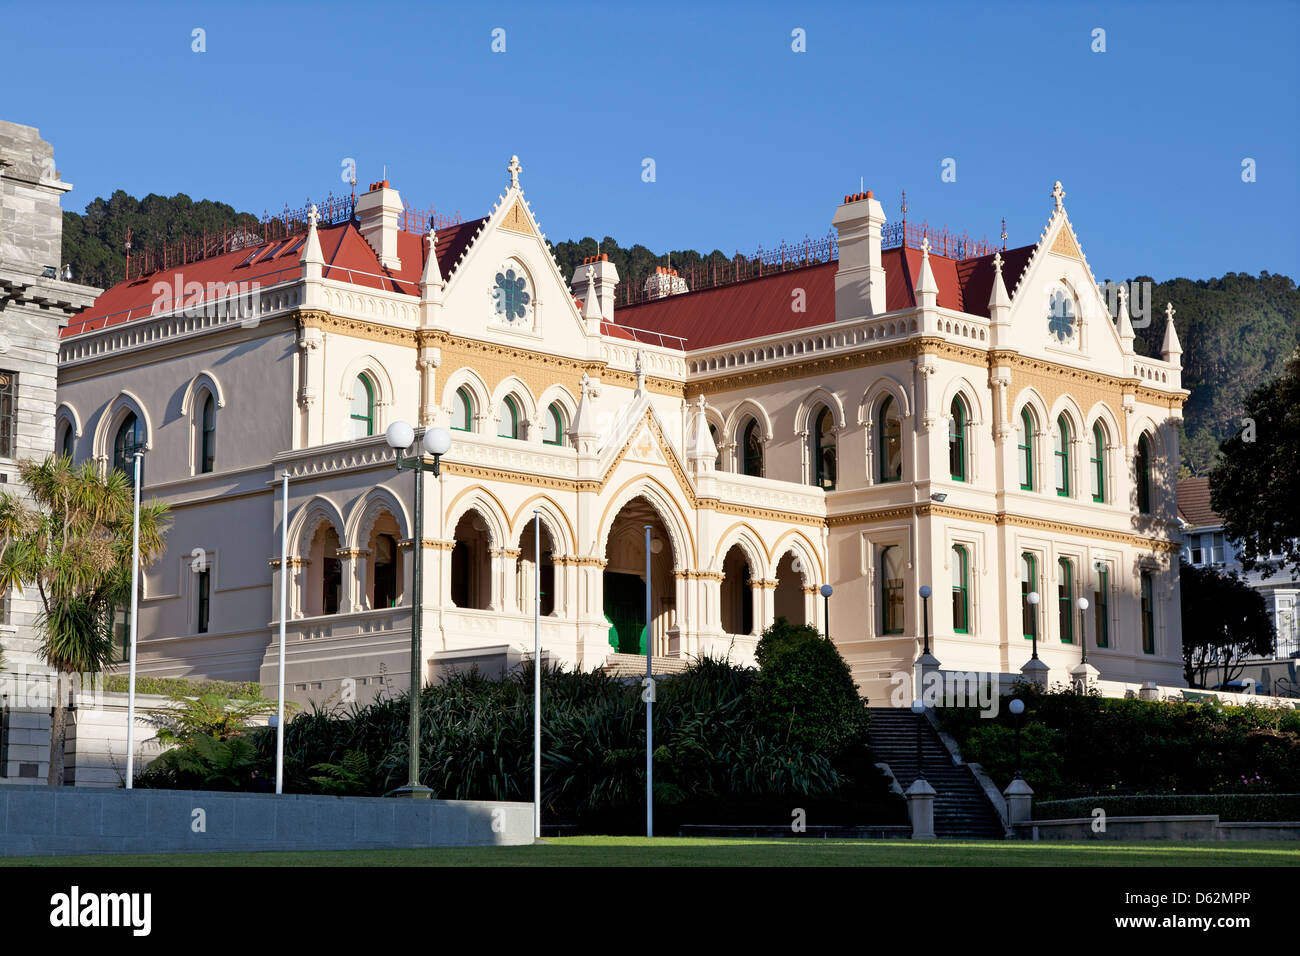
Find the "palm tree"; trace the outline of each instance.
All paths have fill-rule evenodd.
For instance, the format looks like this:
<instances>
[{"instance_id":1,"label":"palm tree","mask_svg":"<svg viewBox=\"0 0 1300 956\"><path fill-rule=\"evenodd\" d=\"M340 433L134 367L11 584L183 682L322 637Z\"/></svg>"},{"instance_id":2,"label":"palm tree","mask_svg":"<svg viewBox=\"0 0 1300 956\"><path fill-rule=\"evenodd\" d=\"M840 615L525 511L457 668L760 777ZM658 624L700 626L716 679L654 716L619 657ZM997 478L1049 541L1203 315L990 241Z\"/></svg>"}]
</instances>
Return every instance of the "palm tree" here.
<instances>
[{"instance_id":1,"label":"palm tree","mask_svg":"<svg viewBox=\"0 0 1300 956\"><path fill-rule=\"evenodd\" d=\"M91 461L76 467L66 456L21 463L19 468L29 501L9 492L0 493L0 587L36 587L43 606L37 620L41 655L60 674L60 689L71 675L102 672L113 660L113 622L116 608L130 601L134 483L115 469L102 477ZM163 551L167 504L154 500L140 507L140 560L142 571ZM67 698L59 692L55 700L48 783L63 785Z\"/></svg>"}]
</instances>

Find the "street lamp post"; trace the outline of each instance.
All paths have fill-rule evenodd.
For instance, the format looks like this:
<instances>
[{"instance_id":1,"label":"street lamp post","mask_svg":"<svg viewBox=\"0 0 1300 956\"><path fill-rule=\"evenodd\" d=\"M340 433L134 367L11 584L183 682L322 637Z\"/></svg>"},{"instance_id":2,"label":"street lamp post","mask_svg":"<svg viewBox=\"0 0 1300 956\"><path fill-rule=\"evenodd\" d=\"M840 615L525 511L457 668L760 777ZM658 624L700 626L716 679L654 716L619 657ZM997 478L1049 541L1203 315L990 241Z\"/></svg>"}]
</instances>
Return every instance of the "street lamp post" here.
<instances>
[{"instance_id":1,"label":"street lamp post","mask_svg":"<svg viewBox=\"0 0 1300 956\"><path fill-rule=\"evenodd\" d=\"M1039 594L1035 591L1030 591L1026 598L1031 607L1032 627L1031 633L1032 643L1032 653L1031 660L1038 660L1037 647L1037 633L1038 629L1037 606L1039 602Z\"/></svg>"},{"instance_id":2,"label":"street lamp post","mask_svg":"<svg viewBox=\"0 0 1300 956\"><path fill-rule=\"evenodd\" d=\"M1016 698L1009 703L1009 709L1014 719L1016 745L1015 778L1022 779L1021 762L1021 720L1025 707L1023 700Z\"/></svg>"},{"instance_id":3,"label":"street lamp post","mask_svg":"<svg viewBox=\"0 0 1300 956\"><path fill-rule=\"evenodd\" d=\"M443 428L426 429L422 441L423 451L433 458L432 464L427 464L423 453L404 459L401 454L416 442L413 426L397 420L386 431L386 441L396 454L396 467L398 471L409 469L413 471L415 480L413 532L413 570L411 640L411 675L409 731L408 784L393 793L398 797L430 799L432 791L419 783L419 712L422 664L421 635L422 631L423 497L423 473L430 470L435 477L440 477L440 458L450 449L451 434Z\"/></svg>"},{"instance_id":4,"label":"street lamp post","mask_svg":"<svg viewBox=\"0 0 1300 956\"><path fill-rule=\"evenodd\" d=\"M832 586L828 584L823 584L820 589L820 593L824 600L824 636L829 640L829 599L833 592Z\"/></svg>"},{"instance_id":5,"label":"street lamp post","mask_svg":"<svg viewBox=\"0 0 1300 956\"><path fill-rule=\"evenodd\" d=\"M1086 621L1086 611L1089 606L1089 600L1085 597L1080 597L1077 601L1077 606L1080 613L1080 628L1079 632L1082 651L1081 664L1086 665L1088 661L1087 656L1087 650L1086 631L1085 627Z\"/></svg>"},{"instance_id":6,"label":"street lamp post","mask_svg":"<svg viewBox=\"0 0 1300 956\"><path fill-rule=\"evenodd\" d=\"M929 585L923 585L918 589L923 602L923 619L924 643L923 654L930 655L930 650L928 620L928 601L932 591Z\"/></svg>"},{"instance_id":7,"label":"street lamp post","mask_svg":"<svg viewBox=\"0 0 1300 956\"><path fill-rule=\"evenodd\" d=\"M921 734L921 723L925 709L925 705L922 699L916 697L911 704L911 711L917 717L916 726L916 745L917 779L925 779L923 761Z\"/></svg>"},{"instance_id":8,"label":"street lamp post","mask_svg":"<svg viewBox=\"0 0 1300 956\"><path fill-rule=\"evenodd\" d=\"M126 775L125 789L133 789L134 767L134 734L136 675L136 657L139 581L139 533L142 450L138 445L134 453L132 554L131 575L131 592L129 626L129 658Z\"/></svg>"}]
</instances>

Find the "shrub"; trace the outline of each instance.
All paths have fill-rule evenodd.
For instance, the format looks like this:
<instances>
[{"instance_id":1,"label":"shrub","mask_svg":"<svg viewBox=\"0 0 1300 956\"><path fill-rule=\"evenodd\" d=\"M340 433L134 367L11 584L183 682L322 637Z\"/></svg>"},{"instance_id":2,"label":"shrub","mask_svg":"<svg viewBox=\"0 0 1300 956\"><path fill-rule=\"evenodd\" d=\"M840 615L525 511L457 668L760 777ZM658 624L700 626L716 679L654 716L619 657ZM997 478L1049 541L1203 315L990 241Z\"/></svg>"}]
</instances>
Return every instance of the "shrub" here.
<instances>
[{"instance_id":1,"label":"shrub","mask_svg":"<svg viewBox=\"0 0 1300 956\"><path fill-rule=\"evenodd\" d=\"M865 745L869 718L865 700L859 697L848 666L832 642L808 625L791 625L782 617L761 635L756 652L761 669L749 692L760 726L778 739L811 751L839 756L852 747Z\"/></svg>"},{"instance_id":2,"label":"shrub","mask_svg":"<svg viewBox=\"0 0 1300 956\"><path fill-rule=\"evenodd\" d=\"M1217 814L1222 822L1272 822L1300 820L1300 794L1171 794L1086 797L1068 800L1034 802L1034 819L1046 820L1090 817L1094 808L1101 807L1108 816L1187 815Z\"/></svg>"}]
</instances>

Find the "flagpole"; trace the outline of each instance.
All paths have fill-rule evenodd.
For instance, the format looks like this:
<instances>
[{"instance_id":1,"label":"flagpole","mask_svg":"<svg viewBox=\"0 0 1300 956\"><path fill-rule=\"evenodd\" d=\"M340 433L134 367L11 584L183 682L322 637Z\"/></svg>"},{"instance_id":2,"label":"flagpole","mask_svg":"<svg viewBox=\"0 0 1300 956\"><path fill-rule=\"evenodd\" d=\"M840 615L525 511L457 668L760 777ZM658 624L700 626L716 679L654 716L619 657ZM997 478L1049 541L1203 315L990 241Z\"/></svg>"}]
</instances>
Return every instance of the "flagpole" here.
<instances>
[{"instance_id":1,"label":"flagpole","mask_svg":"<svg viewBox=\"0 0 1300 956\"><path fill-rule=\"evenodd\" d=\"M534 837L539 840L541 836L541 668L540 643L540 511L535 509L534 513L535 629L534 669Z\"/></svg>"},{"instance_id":2,"label":"flagpole","mask_svg":"<svg viewBox=\"0 0 1300 956\"><path fill-rule=\"evenodd\" d=\"M645 575L646 579L645 602L646 679L646 794L646 817L647 837L653 837L653 720L654 686L652 670L652 659L653 651L651 605L651 538L652 526L645 525Z\"/></svg>"},{"instance_id":3,"label":"flagpole","mask_svg":"<svg viewBox=\"0 0 1300 956\"><path fill-rule=\"evenodd\" d=\"M126 788L133 789L134 766L134 731L136 684L136 657L138 602L140 484L142 452L137 449L134 454L133 524L129 637L129 662Z\"/></svg>"},{"instance_id":4,"label":"flagpole","mask_svg":"<svg viewBox=\"0 0 1300 956\"><path fill-rule=\"evenodd\" d=\"M283 794L284 715L285 693L285 653L288 581L289 574L287 526L289 509L289 475L286 470L282 475L282 497L280 611L278 659L278 689L276 763L276 794Z\"/></svg>"}]
</instances>

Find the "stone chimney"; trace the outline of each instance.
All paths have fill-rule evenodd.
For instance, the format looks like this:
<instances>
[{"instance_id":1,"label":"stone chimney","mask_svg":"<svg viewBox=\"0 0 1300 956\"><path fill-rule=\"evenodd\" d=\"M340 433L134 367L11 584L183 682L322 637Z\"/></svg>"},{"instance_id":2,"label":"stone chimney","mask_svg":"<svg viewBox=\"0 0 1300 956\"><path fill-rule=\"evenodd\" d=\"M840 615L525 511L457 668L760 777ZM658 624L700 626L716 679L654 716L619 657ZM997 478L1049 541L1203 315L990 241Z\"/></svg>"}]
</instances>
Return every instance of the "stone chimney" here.
<instances>
[{"instance_id":1,"label":"stone chimney","mask_svg":"<svg viewBox=\"0 0 1300 956\"><path fill-rule=\"evenodd\" d=\"M669 267L656 266L654 274L647 278L644 288L647 299L651 300L684 293L689 291L686 281L678 275L678 271Z\"/></svg>"},{"instance_id":2,"label":"stone chimney","mask_svg":"<svg viewBox=\"0 0 1300 956\"><path fill-rule=\"evenodd\" d=\"M886 310L885 277L881 255L881 230L885 220L883 208L870 191L844 197L844 202L835 212L831 225L838 231L839 256L835 282L836 320L846 320L883 314Z\"/></svg>"},{"instance_id":3,"label":"stone chimney","mask_svg":"<svg viewBox=\"0 0 1300 956\"><path fill-rule=\"evenodd\" d=\"M375 252L382 266L386 268L396 270L401 268L401 261L397 253L397 237L400 217L403 210L399 192L391 187L387 179L370 185L370 189L357 200L356 211L360 226L360 232Z\"/></svg>"},{"instance_id":4,"label":"stone chimney","mask_svg":"<svg viewBox=\"0 0 1300 956\"><path fill-rule=\"evenodd\" d=\"M612 324L614 320L614 296L617 285L620 280L617 270L606 254L592 257L585 257L581 266L576 269L571 284L571 289L575 297L586 300L588 291L587 282L587 273L589 267L592 271L601 319Z\"/></svg>"}]
</instances>

